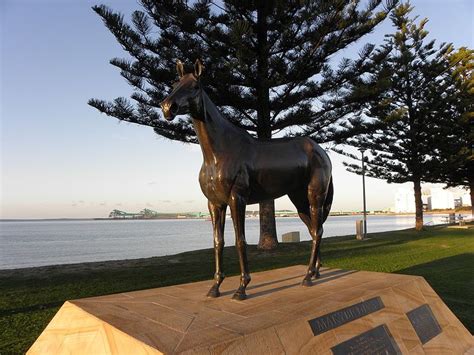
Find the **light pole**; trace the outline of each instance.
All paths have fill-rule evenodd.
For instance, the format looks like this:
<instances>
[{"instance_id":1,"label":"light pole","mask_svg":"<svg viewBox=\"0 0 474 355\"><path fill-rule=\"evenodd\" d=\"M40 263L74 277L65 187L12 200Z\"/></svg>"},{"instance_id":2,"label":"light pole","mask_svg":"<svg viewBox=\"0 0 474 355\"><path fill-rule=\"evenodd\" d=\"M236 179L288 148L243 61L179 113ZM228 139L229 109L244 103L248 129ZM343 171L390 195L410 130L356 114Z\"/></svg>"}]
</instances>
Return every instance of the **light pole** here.
<instances>
[{"instance_id":1,"label":"light pole","mask_svg":"<svg viewBox=\"0 0 474 355\"><path fill-rule=\"evenodd\" d=\"M363 222L364 226L363 233L364 240L367 236L367 218L366 201L365 182L365 170L364 155L365 149L361 148L362 149L359 149L362 155L362 176L363 196Z\"/></svg>"}]
</instances>

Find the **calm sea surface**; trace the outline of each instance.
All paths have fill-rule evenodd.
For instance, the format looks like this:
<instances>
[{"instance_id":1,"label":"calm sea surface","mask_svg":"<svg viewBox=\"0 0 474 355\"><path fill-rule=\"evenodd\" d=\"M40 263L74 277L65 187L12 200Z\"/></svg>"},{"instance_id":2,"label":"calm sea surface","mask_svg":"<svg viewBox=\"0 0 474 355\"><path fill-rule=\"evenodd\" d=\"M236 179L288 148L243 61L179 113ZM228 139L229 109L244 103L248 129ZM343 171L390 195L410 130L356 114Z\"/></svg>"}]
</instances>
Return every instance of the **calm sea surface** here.
<instances>
[{"instance_id":1,"label":"calm sea surface","mask_svg":"<svg viewBox=\"0 0 474 355\"><path fill-rule=\"evenodd\" d=\"M142 258L147 257L169 255L187 251L212 248L212 225L210 221L197 220L81 220L79 221L42 221L0 222L0 269L6 269L72 263ZM368 216L368 232L395 230L414 227L414 216ZM337 216L328 218L325 224L324 237L341 236L355 233L355 221L361 218L360 216ZM304 224L297 218L277 218L277 228L279 240L283 232L300 231L302 240L311 240L310 236ZM246 219L247 243L257 245L259 232L258 219ZM228 219L226 223L226 245L234 245L234 234L232 228L232 221ZM425 223L443 223L445 215L425 215Z\"/></svg>"}]
</instances>

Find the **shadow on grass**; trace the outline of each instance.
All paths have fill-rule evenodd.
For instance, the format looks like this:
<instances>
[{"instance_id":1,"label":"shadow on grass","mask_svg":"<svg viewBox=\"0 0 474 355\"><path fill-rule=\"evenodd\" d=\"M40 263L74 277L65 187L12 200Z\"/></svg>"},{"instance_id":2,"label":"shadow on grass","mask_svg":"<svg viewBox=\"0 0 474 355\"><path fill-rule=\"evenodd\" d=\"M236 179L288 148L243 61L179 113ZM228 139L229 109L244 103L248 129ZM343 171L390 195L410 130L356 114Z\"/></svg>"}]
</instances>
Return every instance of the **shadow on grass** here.
<instances>
[{"instance_id":1,"label":"shadow on grass","mask_svg":"<svg viewBox=\"0 0 474 355\"><path fill-rule=\"evenodd\" d=\"M25 307L9 309L0 309L0 317L17 314L20 313L25 313L30 312L39 311L52 308L57 308L62 305L65 301L58 301L60 302L55 302L44 304L38 304Z\"/></svg>"},{"instance_id":2,"label":"shadow on grass","mask_svg":"<svg viewBox=\"0 0 474 355\"><path fill-rule=\"evenodd\" d=\"M474 307L474 253L464 253L454 256L440 259L430 262L413 266L408 268L397 271L397 273L404 274L423 276L426 280L461 321L472 334L474 331L474 315L473 311Z\"/></svg>"}]
</instances>

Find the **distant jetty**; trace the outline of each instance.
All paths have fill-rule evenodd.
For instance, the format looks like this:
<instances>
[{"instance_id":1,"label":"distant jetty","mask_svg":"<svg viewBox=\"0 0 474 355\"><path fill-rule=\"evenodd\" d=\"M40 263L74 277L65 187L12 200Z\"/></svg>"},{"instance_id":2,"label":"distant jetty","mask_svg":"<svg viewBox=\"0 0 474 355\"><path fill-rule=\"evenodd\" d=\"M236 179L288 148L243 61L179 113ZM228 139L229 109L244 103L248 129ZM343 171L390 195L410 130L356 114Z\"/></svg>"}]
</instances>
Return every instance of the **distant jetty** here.
<instances>
[{"instance_id":1,"label":"distant jetty","mask_svg":"<svg viewBox=\"0 0 474 355\"><path fill-rule=\"evenodd\" d=\"M144 209L137 213L122 211L115 209L109 213L109 219L175 219L198 218L204 218L209 215L200 212L196 212L180 213L181 214L173 213L162 213L154 211L150 209Z\"/></svg>"}]
</instances>

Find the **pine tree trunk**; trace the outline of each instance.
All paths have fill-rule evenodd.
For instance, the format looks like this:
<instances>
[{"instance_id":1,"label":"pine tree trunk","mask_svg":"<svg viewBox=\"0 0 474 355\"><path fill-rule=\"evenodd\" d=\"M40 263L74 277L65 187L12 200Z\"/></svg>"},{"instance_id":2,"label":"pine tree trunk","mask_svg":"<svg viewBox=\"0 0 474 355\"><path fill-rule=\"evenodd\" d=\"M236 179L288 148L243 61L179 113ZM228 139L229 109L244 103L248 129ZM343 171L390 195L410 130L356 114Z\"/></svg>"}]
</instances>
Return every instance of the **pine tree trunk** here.
<instances>
[{"instance_id":1,"label":"pine tree trunk","mask_svg":"<svg viewBox=\"0 0 474 355\"><path fill-rule=\"evenodd\" d=\"M470 177L469 182L470 191L471 207L471 217L474 218L474 177Z\"/></svg>"},{"instance_id":2,"label":"pine tree trunk","mask_svg":"<svg viewBox=\"0 0 474 355\"><path fill-rule=\"evenodd\" d=\"M259 139L271 139L272 133L270 118L270 100L268 84L268 73L269 67L268 60L269 56L268 51L267 34L268 36L267 17L268 9L265 1L258 2L257 17L257 41L258 45L257 62L257 83L256 87L257 97L257 114L258 118L257 133ZM258 248L264 250L270 250L276 248L278 244L276 229L274 200L269 200L260 203L260 238Z\"/></svg>"},{"instance_id":3,"label":"pine tree trunk","mask_svg":"<svg viewBox=\"0 0 474 355\"><path fill-rule=\"evenodd\" d=\"M423 230L423 206L421 190L421 181L417 178L414 182L415 207L416 211L416 230L420 231Z\"/></svg>"},{"instance_id":4,"label":"pine tree trunk","mask_svg":"<svg viewBox=\"0 0 474 355\"><path fill-rule=\"evenodd\" d=\"M278 245L277 235L276 231L275 214L275 207L274 200L268 200L260 203L260 237L258 247L258 249L264 250L268 250L275 249Z\"/></svg>"}]
</instances>

